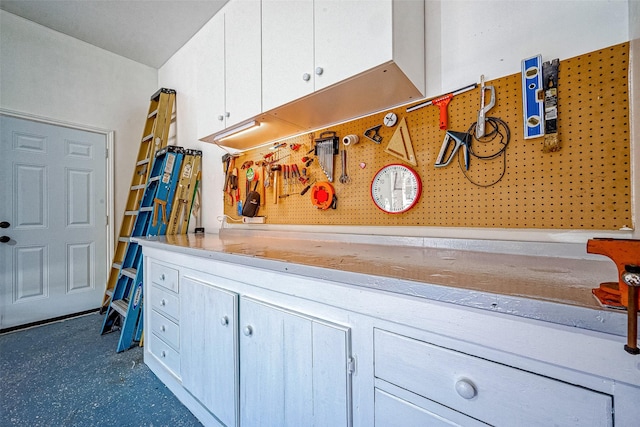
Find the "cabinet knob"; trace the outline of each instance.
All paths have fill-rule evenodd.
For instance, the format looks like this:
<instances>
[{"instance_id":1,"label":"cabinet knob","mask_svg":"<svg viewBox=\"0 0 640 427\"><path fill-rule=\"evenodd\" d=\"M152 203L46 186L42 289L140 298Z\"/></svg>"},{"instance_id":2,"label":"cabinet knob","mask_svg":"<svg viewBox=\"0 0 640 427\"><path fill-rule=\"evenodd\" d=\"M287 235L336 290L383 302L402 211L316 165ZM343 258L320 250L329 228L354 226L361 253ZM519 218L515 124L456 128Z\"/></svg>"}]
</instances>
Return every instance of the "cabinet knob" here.
<instances>
[{"instance_id":1,"label":"cabinet knob","mask_svg":"<svg viewBox=\"0 0 640 427\"><path fill-rule=\"evenodd\" d=\"M229 324L229 318L226 316L222 316L220 320L221 325L226 326Z\"/></svg>"},{"instance_id":2,"label":"cabinet knob","mask_svg":"<svg viewBox=\"0 0 640 427\"><path fill-rule=\"evenodd\" d=\"M165 332L166 330L165 324L164 326L163 324L160 328L162 332Z\"/></svg>"},{"instance_id":3,"label":"cabinet knob","mask_svg":"<svg viewBox=\"0 0 640 427\"><path fill-rule=\"evenodd\" d=\"M219 121L223 121L224 120L224 116L222 115L218 115L217 118Z\"/></svg>"},{"instance_id":4,"label":"cabinet knob","mask_svg":"<svg viewBox=\"0 0 640 427\"><path fill-rule=\"evenodd\" d=\"M1 223L0 221L0 228L8 228L10 225L10 223L6 221L2 221Z\"/></svg>"},{"instance_id":5,"label":"cabinet knob","mask_svg":"<svg viewBox=\"0 0 640 427\"><path fill-rule=\"evenodd\" d=\"M316 67L315 72L316 75L322 75L323 73L323 68L321 67Z\"/></svg>"},{"instance_id":6,"label":"cabinet knob","mask_svg":"<svg viewBox=\"0 0 640 427\"><path fill-rule=\"evenodd\" d=\"M230 116L230 112L226 112L225 115L225 117L229 118Z\"/></svg>"},{"instance_id":7,"label":"cabinet knob","mask_svg":"<svg viewBox=\"0 0 640 427\"><path fill-rule=\"evenodd\" d=\"M161 352L161 355L164 359L166 356L166 352L164 350Z\"/></svg>"},{"instance_id":8,"label":"cabinet knob","mask_svg":"<svg viewBox=\"0 0 640 427\"><path fill-rule=\"evenodd\" d=\"M252 327L248 325L243 330L243 334L246 336L251 336L253 332L253 331Z\"/></svg>"},{"instance_id":9,"label":"cabinet knob","mask_svg":"<svg viewBox=\"0 0 640 427\"><path fill-rule=\"evenodd\" d=\"M310 74L306 73L305 72L302 76L302 79L305 81L309 81L311 77Z\"/></svg>"},{"instance_id":10,"label":"cabinet knob","mask_svg":"<svg viewBox=\"0 0 640 427\"><path fill-rule=\"evenodd\" d=\"M161 274L160 279L162 281L166 280L165 279L165 274Z\"/></svg>"},{"instance_id":11,"label":"cabinet knob","mask_svg":"<svg viewBox=\"0 0 640 427\"><path fill-rule=\"evenodd\" d=\"M166 304L166 300L164 299L162 299L160 303L161 306L165 306Z\"/></svg>"},{"instance_id":12,"label":"cabinet knob","mask_svg":"<svg viewBox=\"0 0 640 427\"><path fill-rule=\"evenodd\" d=\"M472 382L466 379L461 379L455 383L455 388L458 394L463 398L468 400L474 398L477 394L476 388Z\"/></svg>"}]
</instances>

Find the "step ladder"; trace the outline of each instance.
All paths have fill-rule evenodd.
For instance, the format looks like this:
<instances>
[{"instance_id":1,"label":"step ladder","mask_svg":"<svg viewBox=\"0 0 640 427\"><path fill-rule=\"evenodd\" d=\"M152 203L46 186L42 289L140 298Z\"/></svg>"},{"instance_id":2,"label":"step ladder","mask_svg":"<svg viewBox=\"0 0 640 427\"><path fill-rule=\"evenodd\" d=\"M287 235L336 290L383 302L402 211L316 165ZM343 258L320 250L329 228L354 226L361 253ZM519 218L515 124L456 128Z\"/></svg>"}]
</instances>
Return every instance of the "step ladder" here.
<instances>
[{"instance_id":1,"label":"step ladder","mask_svg":"<svg viewBox=\"0 0 640 427\"><path fill-rule=\"evenodd\" d=\"M154 158L156 151L166 146L169 136L170 127L173 120L173 112L176 94L175 90L163 88L152 95L136 162L127 202L119 236L116 242L114 255L108 278L102 303L101 312L105 311L108 306L120 272L122 263L129 244L129 239L132 235L133 226L148 179L151 163Z\"/></svg>"},{"instance_id":2,"label":"step ladder","mask_svg":"<svg viewBox=\"0 0 640 427\"><path fill-rule=\"evenodd\" d=\"M115 287L110 297L110 302L102 324L101 334L112 332L120 330L120 337L117 348L117 353L129 349L134 343L141 340L143 329L143 318L142 314L143 298L143 264L142 247L135 242L129 241L118 276ZM167 229L181 170L184 153L184 148L169 145L157 151L146 187L141 200L139 209L134 212L127 212L135 217L131 237L153 236L164 235Z\"/></svg>"},{"instance_id":3,"label":"step ladder","mask_svg":"<svg viewBox=\"0 0 640 427\"><path fill-rule=\"evenodd\" d=\"M201 177L201 168L202 150L185 149L179 180L166 234L169 235L187 233L193 202Z\"/></svg>"}]
</instances>

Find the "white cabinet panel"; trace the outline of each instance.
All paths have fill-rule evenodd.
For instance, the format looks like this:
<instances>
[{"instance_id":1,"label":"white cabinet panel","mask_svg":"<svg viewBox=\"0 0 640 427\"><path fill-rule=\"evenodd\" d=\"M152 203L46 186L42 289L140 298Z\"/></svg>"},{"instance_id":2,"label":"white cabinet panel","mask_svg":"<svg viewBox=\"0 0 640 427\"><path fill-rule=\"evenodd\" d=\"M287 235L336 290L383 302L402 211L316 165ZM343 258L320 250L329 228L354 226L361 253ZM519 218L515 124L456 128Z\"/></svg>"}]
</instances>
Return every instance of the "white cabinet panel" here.
<instances>
[{"instance_id":1,"label":"white cabinet panel","mask_svg":"<svg viewBox=\"0 0 640 427\"><path fill-rule=\"evenodd\" d=\"M348 426L351 422L350 412L351 398L350 375L347 369L349 334L348 328L334 325L247 298L242 298L240 307L241 331L240 349L241 361L240 391L241 395L241 426L260 426L268 419L270 425L289 426L314 425Z\"/></svg>"},{"instance_id":2,"label":"white cabinet panel","mask_svg":"<svg viewBox=\"0 0 640 427\"><path fill-rule=\"evenodd\" d=\"M182 316L181 325L181 374L183 386L205 406L217 418L228 426L236 425L238 406L237 325L237 312L238 298L237 294L215 287L215 278L206 282L185 276L182 278L180 298Z\"/></svg>"},{"instance_id":3,"label":"white cabinet panel","mask_svg":"<svg viewBox=\"0 0 640 427\"><path fill-rule=\"evenodd\" d=\"M313 15L314 4L313 0L262 0L262 59L263 109L267 111L284 104L294 99L300 98L314 91L314 68Z\"/></svg>"},{"instance_id":4,"label":"white cabinet panel","mask_svg":"<svg viewBox=\"0 0 640 427\"><path fill-rule=\"evenodd\" d=\"M225 129L225 70L224 66L225 42L224 34L225 24L224 13L218 13L193 37L198 44L198 60L196 69L196 79L197 95L196 99L197 129L197 137L206 136Z\"/></svg>"}]
</instances>

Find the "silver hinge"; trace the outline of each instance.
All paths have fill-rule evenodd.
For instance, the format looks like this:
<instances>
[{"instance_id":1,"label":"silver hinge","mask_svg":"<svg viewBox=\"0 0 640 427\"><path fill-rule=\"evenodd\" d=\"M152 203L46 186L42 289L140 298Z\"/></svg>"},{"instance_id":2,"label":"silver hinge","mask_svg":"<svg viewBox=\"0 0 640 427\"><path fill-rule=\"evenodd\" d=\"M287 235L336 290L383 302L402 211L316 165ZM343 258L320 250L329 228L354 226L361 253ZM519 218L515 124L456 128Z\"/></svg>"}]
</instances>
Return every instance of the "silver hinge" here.
<instances>
[{"instance_id":1,"label":"silver hinge","mask_svg":"<svg viewBox=\"0 0 640 427\"><path fill-rule=\"evenodd\" d=\"M109 223L109 217L107 214L106 219L106 224L108 227Z\"/></svg>"},{"instance_id":2,"label":"silver hinge","mask_svg":"<svg viewBox=\"0 0 640 427\"><path fill-rule=\"evenodd\" d=\"M347 361L347 372L349 375L353 375L355 373L356 369L356 362L354 357L349 357Z\"/></svg>"}]
</instances>

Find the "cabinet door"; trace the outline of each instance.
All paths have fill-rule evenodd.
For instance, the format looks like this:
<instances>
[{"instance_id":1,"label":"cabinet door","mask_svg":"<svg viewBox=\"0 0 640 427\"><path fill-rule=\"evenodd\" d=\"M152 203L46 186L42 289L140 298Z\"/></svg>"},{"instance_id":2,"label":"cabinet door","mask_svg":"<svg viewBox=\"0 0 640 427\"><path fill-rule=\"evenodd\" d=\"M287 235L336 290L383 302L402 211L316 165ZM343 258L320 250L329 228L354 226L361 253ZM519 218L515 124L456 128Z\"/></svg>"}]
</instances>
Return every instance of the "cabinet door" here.
<instances>
[{"instance_id":1,"label":"cabinet door","mask_svg":"<svg viewBox=\"0 0 640 427\"><path fill-rule=\"evenodd\" d=\"M229 127L262 113L261 90L261 3L257 1L231 1L225 9L225 96L227 117L225 126Z\"/></svg>"},{"instance_id":2,"label":"cabinet door","mask_svg":"<svg viewBox=\"0 0 640 427\"><path fill-rule=\"evenodd\" d=\"M185 276L181 283L180 303L182 316L180 325L181 353L181 374L183 386L223 423L228 426L236 426L237 412L238 369L237 362L237 312L238 298L237 294L215 287L210 283L206 283Z\"/></svg>"},{"instance_id":3,"label":"cabinet door","mask_svg":"<svg viewBox=\"0 0 640 427\"><path fill-rule=\"evenodd\" d=\"M214 16L196 35L197 39L193 40L197 43L198 63L195 67L196 71L197 96L196 100L197 128L197 135L199 139L223 130L225 126L225 79L224 60L225 48L224 29L225 25L224 14L220 14Z\"/></svg>"},{"instance_id":4,"label":"cabinet door","mask_svg":"<svg viewBox=\"0 0 640 427\"><path fill-rule=\"evenodd\" d=\"M315 69L321 68L323 73L315 75L315 90L322 89L393 59L393 27L392 22L393 0L376 0L354 1L332 0L315 0L314 7Z\"/></svg>"},{"instance_id":5,"label":"cabinet door","mask_svg":"<svg viewBox=\"0 0 640 427\"><path fill-rule=\"evenodd\" d=\"M267 111L313 92L314 88L313 6L313 0L262 0L262 68L263 110ZM310 77L304 80L305 73Z\"/></svg>"},{"instance_id":6,"label":"cabinet door","mask_svg":"<svg viewBox=\"0 0 640 427\"><path fill-rule=\"evenodd\" d=\"M283 309L242 297L240 310L241 326L240 353L241 357L240 400L242 426L276 425L283 426L320 425L343 426L350 425L350 377L347 369L349 334L348 329L296 314Z\"/></svg>"}]
</instances>

